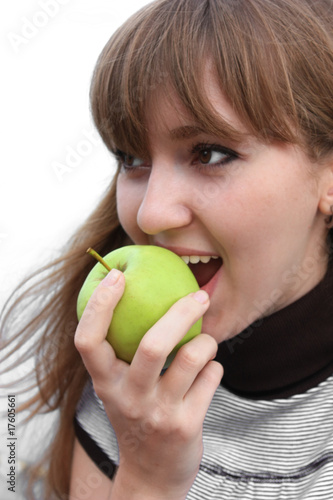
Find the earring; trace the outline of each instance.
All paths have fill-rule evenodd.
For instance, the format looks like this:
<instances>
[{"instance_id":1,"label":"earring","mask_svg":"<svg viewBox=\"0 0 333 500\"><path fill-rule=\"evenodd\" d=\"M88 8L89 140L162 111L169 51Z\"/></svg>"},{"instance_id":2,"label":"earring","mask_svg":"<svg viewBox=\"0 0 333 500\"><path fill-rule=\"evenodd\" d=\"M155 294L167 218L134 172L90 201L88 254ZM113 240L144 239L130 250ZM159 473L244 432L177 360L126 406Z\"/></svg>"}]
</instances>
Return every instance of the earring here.
<instances>
[{"instance_id":1,"label":"earring","mask_svg":"<svg viewBox=\"0 0 333 500\"><path fill-rule=\"evenodd\" d=\"M333 205L329 208L331 208L332 215L328 216L325 220L327 228L329 229L333 228Z\"/></svg>"}]
</instances>

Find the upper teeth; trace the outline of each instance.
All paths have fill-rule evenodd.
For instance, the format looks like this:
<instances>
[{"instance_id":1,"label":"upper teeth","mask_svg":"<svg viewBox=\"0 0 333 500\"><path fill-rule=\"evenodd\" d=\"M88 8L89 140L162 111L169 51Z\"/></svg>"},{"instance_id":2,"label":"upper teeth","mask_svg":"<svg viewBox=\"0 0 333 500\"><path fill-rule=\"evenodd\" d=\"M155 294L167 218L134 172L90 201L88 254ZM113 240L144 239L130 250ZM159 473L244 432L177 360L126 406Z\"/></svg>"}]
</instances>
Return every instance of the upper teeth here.
<instances>
[{"instance_id":1,"label":"upper teeth","mask_svg":"<svg viewBox=\"0 0 333 500\"><path fill-rule=\"evenodd\" d=\"M212 259L217 259L220 257L216 256L202 256L193 255L189 256L181 256L181 257L186 264L192 263L190 264L196 264L200 262L207 263Z\"/></svg>"}]
</instances>

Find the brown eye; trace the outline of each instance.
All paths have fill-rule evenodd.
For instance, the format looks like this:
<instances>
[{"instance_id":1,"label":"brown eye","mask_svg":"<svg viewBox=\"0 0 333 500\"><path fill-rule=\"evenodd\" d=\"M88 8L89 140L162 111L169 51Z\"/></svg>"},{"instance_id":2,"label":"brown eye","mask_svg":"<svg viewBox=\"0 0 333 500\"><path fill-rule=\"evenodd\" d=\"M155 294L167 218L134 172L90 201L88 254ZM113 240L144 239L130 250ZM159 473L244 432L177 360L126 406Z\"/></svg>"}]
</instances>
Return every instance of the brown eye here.
<instances>
[{"instance_id":1,"label":"brown eye","mask_svg":"<svg viewBox=\"0 0 333 500\"><path fill-rule=\"evenodd\" d=\"M239 158L239 155L235 152L223 146L216 144L212 144L201 143L194 145L190 152L194 157L193 164L199 167L202 166L207 173L208 169L212 169L219 168Z\"/></svg>"},{"instance_id":2,"label":"brown eye","mask_svg":"<svg viewBox=\"0 0 333 500\"><path fill-rule=\"evenodd\" d=\"M212 156L212 151L208 149L205 149L199 152L199 158L200 162L204 164L208 164L211 160Z\"/></svg>"},{"instance_id":3,"label":"brown eye","mask_svg":"<svg viewBox=\"0 0 333 500\"><path fill-rule=\"evenodd\" d=\"M129 155L125 155L124 158L124 163L128 166L133 166L135 158L133 157L135 156Z\"/></svg>"}]
</instances>

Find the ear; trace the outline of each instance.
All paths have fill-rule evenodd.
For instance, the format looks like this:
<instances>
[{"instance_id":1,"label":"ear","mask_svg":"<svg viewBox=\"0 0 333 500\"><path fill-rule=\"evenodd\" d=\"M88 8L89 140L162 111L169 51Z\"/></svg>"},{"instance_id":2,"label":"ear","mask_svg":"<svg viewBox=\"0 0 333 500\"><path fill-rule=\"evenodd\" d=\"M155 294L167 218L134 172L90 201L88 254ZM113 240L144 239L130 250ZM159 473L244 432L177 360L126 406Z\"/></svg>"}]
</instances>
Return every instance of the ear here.
<instances>
[{"instance_id":1,"label":"ear","mask_svg":"<svg viewBox=\"0 0 333 500\"><path fill-rule=\"evenodd\" d=\"M333 161L331 161L330 164L325 167L324 168L323 174L321 178L320 193L320 197L318 207L319 211L325 216L325 221L329 220L332 215L333 211Z\"/></svg>"}]
</instances>

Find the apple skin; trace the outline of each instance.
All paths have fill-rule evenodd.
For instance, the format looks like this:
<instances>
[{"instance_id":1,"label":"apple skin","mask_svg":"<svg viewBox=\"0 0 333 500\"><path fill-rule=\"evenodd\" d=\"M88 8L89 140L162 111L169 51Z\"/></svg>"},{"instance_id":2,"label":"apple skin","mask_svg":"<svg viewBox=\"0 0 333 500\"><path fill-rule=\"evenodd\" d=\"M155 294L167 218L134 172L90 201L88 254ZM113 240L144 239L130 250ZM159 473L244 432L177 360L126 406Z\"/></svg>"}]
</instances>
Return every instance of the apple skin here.
<instances>
[{"instance_id":1,"label":"apple skin","mask_svg":"<svg viewBox=\"0 0 333 500\"><path fill-rule=\"evenodd\" d=\"M192 272L182 259L174 253L164 248L151 245L129 245L112 251L103 258L110 267L118 269L125 274L125 290L114 311L111 323L107 333L107 339L113 348L118 358L130 363L144 334L162 317L176 301L188 294L199 290L199 286ZM93 292L103 278L108 274L108 270L101 263L97 263L88 275L80 291L77 302L77 314L79 321ZM169 365L179 348L201 332L202 321L201 317L190 329L169 355L165 367Z\"/></svg>"}]
</instances>

